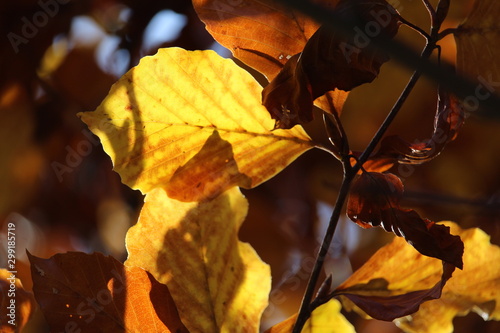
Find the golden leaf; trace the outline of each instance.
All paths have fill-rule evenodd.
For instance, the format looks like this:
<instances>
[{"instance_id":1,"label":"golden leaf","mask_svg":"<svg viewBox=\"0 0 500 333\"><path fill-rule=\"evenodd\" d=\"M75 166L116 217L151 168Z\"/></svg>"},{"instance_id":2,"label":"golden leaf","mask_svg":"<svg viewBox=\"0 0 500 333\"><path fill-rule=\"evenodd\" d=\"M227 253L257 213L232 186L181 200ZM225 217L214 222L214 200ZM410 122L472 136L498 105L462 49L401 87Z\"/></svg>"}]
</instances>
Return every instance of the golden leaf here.
<instances>
[{"instance_id":1,"label":"golden leaf","mask_svg":"<svg viewBox=\"0 0 500 333\"><path fill-rule=\"evenodd\" d=\"M304 333L355 333L355 330L351 323L340 313L341 309L341 305L339 301L335 299L333 299L328 302L320 306L313 311L310 317L306 322L301 332ZM297 315L295 315L269 329L264 333L288 333L292 331Z\"/></svg>"},{"instance_id":2,"label":"golden leaf","mask_svg":"<svg viewBox=\"0 0 500 333\"><path fill-rule=\"evenodd\" d=\"M186 203L169 198L164 189L156 189L147 194L138 223L129 230L126 240L129 256L125 264L142 267L151 273L159 281L167 285L177 306L181 319L190 332L258 332L260 317L267 304L270 290L270 270L268 265L263 263L250 245L238 241L238 230L247 213L248 204L238 188L232 188L213 200L200 203Z\"/></svg>"},{"instance_id":3,"label":"golden leaf","mask_svg":"<svg viewBox=\"0 0 500 333\"><path fill-rule=\"evenodd\" d=\"M232 186L251 188L275 175L301 154L315 145L301 127L297 126L289 130L273 130L274 123L260 100L261 87L247 72L240 68L231 60L223 59L212 51L188 51L177 48L162 49L154 56L142 58L140 64L124 75L112 88L109 94L95 112L80 113L81 118L95 134L99 136L106 152L111 156L116 170L125 184L146 193L157 187L164 187L170 197L183 201L199 201L213 198Z\"/></svg>"},{"instance_id":4,"label":"golden leaf","mask_svg":"<svg viewBox=\"0 0 500 333\"><path fill-rule=\"evenodd\" d=\"M456 270L443 288L441 298L422 303L419 310L415 314L395 320L397 324L407 332L430 333L444 333L453 331L452 321L455 316L467 314L471 310L479 313L485 318L500 320L500 291L498 287L498 280L500 276L500 266L490 264L500 261L500 248L489 243L489 236L479 229L461 229L453 222L445 222L444 225L450 227L450 232L461 237L465 247L463 260L464 264L463 270ZM442 274L443 268L441 261L420 254L410 245L401 238L397 237L392 242L379 250L359 269L337 289L338 293L352 293L377 299L393 299L398 301L399 306L411 306L411 302L421 302L419 295L425 295L425 291L436 286ZM339 296L346 310L355 310L361 314L365 313L344 296ZM384 306L382 303L380 308L381 312Z\"/></svg>"}]
</instances>

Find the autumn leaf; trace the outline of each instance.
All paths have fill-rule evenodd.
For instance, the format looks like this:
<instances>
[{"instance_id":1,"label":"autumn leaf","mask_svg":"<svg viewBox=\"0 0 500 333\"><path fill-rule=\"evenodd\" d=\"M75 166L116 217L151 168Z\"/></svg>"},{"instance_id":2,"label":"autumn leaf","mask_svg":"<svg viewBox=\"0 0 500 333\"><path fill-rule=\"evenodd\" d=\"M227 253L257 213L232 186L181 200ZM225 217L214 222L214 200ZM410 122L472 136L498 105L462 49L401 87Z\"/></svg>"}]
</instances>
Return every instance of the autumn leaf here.
<instances>
[{"instance_id":1,"label":"autumn leaf","mask_svg":"<svg viewBox=\"0 0 500 333\"><path fill-rule=\"evenodd\" d=\"M389 173L364 172L353 181L347 204L347 213L350 219L364 228L368 228L379 225L387 231L404 238L422 254L440 259L462 269L463 245L459 237L450 234L449 228L420 217L418 213L413 210L404 209L400 208L399 203L403 193L403 184L397 176Z\"/></svg>"},{"instance_id":2,"label":"autumn leaf","mask_svg":"<svg viewBox=\"0 0 500 333\"><path fill-rule=\"evenodd\" d=\"M166 286L156 281L149 273L138 267L125 267L114 258L105 256L99 253L89 254L74 252L63 254L58 254L48 259L42 259L28 254L31 265L35 297L45 317L53 332L75 332L79 330L90 332L187 332L179 318L176 307Z\"/></svg>"},{"instance_id":3,"label":"autumn leaf","mask_svg":"<svg viewBox=\"0 0 500 333\"><path fill-rule=\"evenodd\" d=\"M263 91L263 103L277 122L277 128L290 128L296 124L306 123L312 120L313 101L329 91L338 90L349 91L362 84L371 82L376 78L383 63L389 60L389 55L385 51L375 50L370 46L371 39L392 38L396 35L399 27L399 16L396 10L384 0L359 1L341 0L335 8L356 33L353 37L347 38L327 26L321 26L307 42L302 52L292 56L280 72ZM376 33L368 32L375 24L378 29Z\"/></svg>"},{"instance_id":4,"label":"autumn leaf","mask_svg":"<svg viewBox=\"0 0 500 333\"><path fill-rule=\"evenodd\" d=\"M267 305L270 288L270 273L269 266L262 262L250 245L238 241L238 230L247 213L248 203L237 188L232 188L213 200L200 203L186 203L169 198L165 190L160 188L152 191L146 196L138 223L129 230L126 237L127 248L129 255L125 264L142 267L152 274L159 281L167 285L177 305L181 319L190 332L257 332L261 315Z\"/></svg>"},{"instance_id":5,"label":"autumn leaf","mask_svg":"<svg viewBox=\"0 0 500 333\"><path fill-rule=\"evenodd\" d=\"M395 162L406 164L421 164L429 161L439 155L448 143L454 140L463 124L465 119L465 111L460 102L456 97L443 90L440 89L433 133L430 139L420 142L411 143L396 135L386 137L382 140L380 149L374 158L387 158L391 159Z\"/></svg>"},{"instance_id":6,"label":"autumn leaf","mask_svg":"<svg viewBox=\"0 0 500 333\"><path fill-rule=\"evenodd\" d=\"M295 60L291 59L294 55L296 59L304 49L307 42L319 28L318 23L301 13L284 7L275 1L209 0L194 0L193 4L200 19L204 22L209 33L222 45L229 49L233 54L237 58L266 76L271 82L290 59L292 61L284 71L295 72L291 65ZM315 105L328 112L340 114L348 93L336 89L315 100ZM287 119L288 114L283 114L281 118L273 117L278 120L277 128L289 128L293 126L281 124L298 124L299 115L293 114L293 119ZM328 8L333 8L340 0L321 0L315 1ZM308 112L299 116L305 122L312 119L312 115ZM303 105L301 102L296 105ZM312 98L307 96L303 98Z\"/></svg>"},{"instance_id":7,"label":"autumn leaf","mask_svg":"<svg viewBox=\"0 0 500 333\"><path fill-rule=\"evenodd\" d=\"M212 51L187 51L177 48L159 49L155 56L143 58L138 66L129 71L113 86L109 94L96 111L79 114L82 119L100 139L106 152L111 156L116 170L125 184L146 193L157 187L165 187L170 197L185 201L198 201L215 197L226 189L236 185L246 188L254 187L278 173L298 156L315 145L301 127L285 130L274 131L274 122L260 102L260 86L248 73L229 60L222 58Z\"/></svg>"},{"instance_id":8,"label":"autumn leaf","mask_svg":"<svg viewBox=\"0 0 500 333\"><path fill-rule=\"evenodd\" d=\"M377 251L369 260L334 291L332 297L339 297L345 309L385 320L395 319L394 315L403 314L396 322L405 332L432 333L453 332L452 320L457 315L464 315L472 310L479 313L485 318L498 320L500 313L499 299L500 293L497 287L500 268L490 263L498 261L500 254L500 248L489 243L489 236L479 229L461 229L453 222L444 222L440 225L450 228L453 233L461 237L465 245L463 270L454 272L450 279L451 264L443 270L441 261L419 254L401 238L396 238L389 244ZM441 293L443 278L449 278ZM366 309L361 310L359 304Z\"/></svg>"},{"instance_id":9,"label":"autumn leaf","mask_svg":"<svg viewBox=\"0 0 500 333\"><path fill-rule=\"evenodd\" d=\"M465 244L464 259L464 270L456 271L444 288L441 298L422 304L418 312L410 316L396 320L396 324L406 332L413 333L447 333L453 331L453 319L457 316L463 316L472 311L477 313L485 320L500 320L500 290L497 285L500 278L500 266L494 263L500 262L500 247L490 243L490 237L479 228L462 229L456 224L448 222L445 225L450 227L453 233L459 235ZM413 261L418 267L422 267L430 275L438 269L438 264L418 255Z\"/></svg>"},{"instance_id":10,"label":"autumn leaf","mask_svg":"<svg viewBox=\"0 0 500 333\"><path fill-rule=\"evenodd\" d=\"M341 314L341 303L335 299L333 299L325 304L320 306L314 310L309 318L306 322L301 332L304 333L355 333L355 330L351 323ZM265 331L265 333L288 333L292 332L293 326L296 320L297 314L278 324L277 324Z\"/></svg>"},{"instance_id":11,"label":"autumn leaf","mask_svg":"<svg viewBox=\"0 0 500 333\"><path fill-rule=\"evenodd\" d=\"M35 310L36 303L32 293L25 290L20 280L11 272L5 269L0 269L0 305L2 310L0 317L0 332L7 333L21 332Z\"/></svg>"},{"instance_id":12,"label":"autumn leaf","mask_svg":"<svg viewBox=\"0 0 500 333\"><path fill-rule=\"evenodd\" d=\"M500 93L498 80L500 77L500 68L498 60L500 57L500 49L497 44L500 37L500 23L498 19L500 12L500 3L496 0L476 0L469 15L463 23L455 30L454 35L457 46L457 71L475 81L480 82L474 94L464 100L464 104L469 111L474 111L478 108L478 103L489 97L493 93Z\"/></svg>"}]
</instances>

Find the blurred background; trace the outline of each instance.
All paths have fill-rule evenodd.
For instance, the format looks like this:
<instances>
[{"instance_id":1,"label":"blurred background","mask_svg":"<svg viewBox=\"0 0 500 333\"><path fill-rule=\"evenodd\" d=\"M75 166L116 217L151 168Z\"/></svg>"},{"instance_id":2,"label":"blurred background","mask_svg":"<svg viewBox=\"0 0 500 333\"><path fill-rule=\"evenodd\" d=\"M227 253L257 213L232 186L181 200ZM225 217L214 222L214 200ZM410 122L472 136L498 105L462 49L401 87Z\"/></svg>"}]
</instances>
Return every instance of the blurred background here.
<instances>
[{"instance_id":1,"label":"blurred background","mask_svg":"<svg viewBox=\"0 0 500 333\"><path fill-rule=\"evenodd\" d=\"M112 84L144 56L153 54L161 47L178 46L189 50L212 49L227 58L231 53L214 41L196 15L190 1L114 0L18 0L0 2L0 194L0 233L6 233L7 222L16 223L18 276L28 290L32 286L25 250L44 258L65 251L102 252L123 261L126 257L124 239L127 229L136 222L144 197L122 184L97 139L76 116L77 112L94 110L107 94ZM241 239L250 242L261 256L272 268L274 290L270 298L270 305L263 318L263 327L267 327L288 317L297 311L320 240L326 227L342 176L340 164L324 152L310 150L276 177L255 189L243 191L250 202L250 211L241 231ZM397 167L390 171L403 178L406 189L403 206L415 209L423 216L435 221L452 220L464 228L478 227L490 234L493 243L500 244L500 117L478 111L470 115L458 137L438 158L413 170ZM382 67L381 75L371 84L358 87L351 94L341 116L353 150L362 150L366 146L403 88L412 72L391 61ZM339 284L366 261L378 248L390 241L392 235L378 229L364 230L342 217L325 271L334 273L334 282ZM436 102L436 84L423 78L419 83L388 132L399 135L410 141L427 139L432 132ZM395 5L406 19L425 29L429 27L428 15L420 0L399 0ZM500 326L497 322L486 323L475 314L455 319L455 332L499 332ZM401 332L393 323L363 320L354 314L345 313L359 332ZM471 9L472 0L454 0L444 28L457 26ZM425 45L420 35L403 26L398 37L419 51ZM451 63L455 62L455 46L453 37L449 36L442 41L442 58ZM48 332L42 314L38 311L24 332ZM305 129L317 140L326 142L322 123L317 115L316 120ZM0 267L6 267L6 236L1 234Z\"/></svg>"}]
</instances>

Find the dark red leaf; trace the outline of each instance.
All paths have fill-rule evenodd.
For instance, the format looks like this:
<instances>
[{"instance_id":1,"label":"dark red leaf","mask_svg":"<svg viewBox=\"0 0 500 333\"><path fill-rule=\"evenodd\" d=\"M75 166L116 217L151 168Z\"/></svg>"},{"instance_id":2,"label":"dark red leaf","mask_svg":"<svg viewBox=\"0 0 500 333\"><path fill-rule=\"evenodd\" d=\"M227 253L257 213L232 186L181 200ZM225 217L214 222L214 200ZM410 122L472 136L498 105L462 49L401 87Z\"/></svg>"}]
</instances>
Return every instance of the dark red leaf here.
<instances>
[{"instance_id":1,"label":"dark red leaf","mask_svg":"<svg viewBox=\"0 0 500 333\"><path fill-rule=\"evenodd\" d=\"M422 219L417 212L400 208L399 203L403 193L403 184L397 176L389 173L363 172L352 184L347 206L347 213L350 219L364 228L368 228L379 225L387 231L403 238L422 254L428 256L440 259L462 269L462 257L464 248L460 237L451 235L448 228L434 223L426 219Z\"/></svg>"},{"instance_id":2,"label":"dark red leaf","mask_svg":"<svg viewBox=\"0 0 500 333\"><path fill-rule=\"evenodd\" d=\"M383 139L381 143L381 147L376 156L381 157L388 157L396 159L399 163L410 164L420 164L428 161L438 156L447 144L456 138L458 131L463 124L465 117L465 112L456 97L444 91L440 90L439 97L435 119L434 130L432 137L426 141L410 143L398 136L390 136Z\"/></svg>"},{"instance_id":3,"label":"dark red leaf","mask_svg":"<svg viewBox=\"0 0 500 333\"><path fill-rule=\"evenodd\" d=\"M340 34L331 31L329 27L321 26L308 41L302 52L291 57L276 77L263 91L263 103L277 122L276 127L283 128L289 128L299 123L303 123L312 120L312 113L313 101L327 92L336 89L348 91L364 83L371 82L378 75L381 65L389 60L389 56L385 51L376 50L371 47L371 40L382 38L392 38L396 35L399 25L399 16L396 10L384 0L344 0L339 2L335 10L351 24L351 29L355 31L355 36L347 39Z\"/></svg>"},{"instance_id":4,"label":"dark red leaf","mask_svg":"<svg viewBox=\"0 0 500 333\"><path fill-rule=\"evenodd\" d=\"M364 172L353 182L347 204L347 213L350 219L364 228L369 228L373 226L379 226L382 221L383 211L387 209L399 207L399 202L403 192L403 185L400 179L396 176L390 173Z\"/></svg>"}]
</instances>

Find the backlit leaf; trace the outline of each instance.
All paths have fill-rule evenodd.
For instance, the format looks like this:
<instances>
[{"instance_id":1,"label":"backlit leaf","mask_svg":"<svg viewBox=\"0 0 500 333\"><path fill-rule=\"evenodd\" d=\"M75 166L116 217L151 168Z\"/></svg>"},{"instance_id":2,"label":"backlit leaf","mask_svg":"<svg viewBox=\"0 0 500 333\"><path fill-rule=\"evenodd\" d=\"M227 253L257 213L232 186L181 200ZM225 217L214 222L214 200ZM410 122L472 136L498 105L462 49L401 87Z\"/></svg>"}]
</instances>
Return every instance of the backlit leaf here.
<instances>
[{"instance_id":1,"label":"backlit leaf","mask_svg":"<svg viewBox=\"0 0 500 333\"><path fill-rule=\"evenodd\" d=\"M215 197L226 189L236 185L246 188L254 187L278 173L298 156L315 145L301 127L274 131L274 122L260 102L260 86L250 75L231 60L223 59L212 51L188 51L177 48L159 49L155 56L146 57L115 84L106 98L95 112L80 113L81 118L101 140L105 150L112 158L115 170L119 173L124 183L145 193L157 187L164 187L170 197L185 201L199 201Z\"/></svg>"},{"instance_id":2,"label":"backlit leaf","mask_svg":"<svg viewBox=\"0 0 500 333\"><path fill-rule=\"evenodd\" d=\"M190 332L257 332L261 315L267 305L271 282L269 266L262 262L250 245L238 241L238 230L247 213L248 203L237 188L232 188L215 199L201 203L186 203L169 198L164 189L155 189L146 196L145 203L137 224L129 230L126 240L129 256L125 264L142 267L155 276L157 280L167 285L178 308L181 319Z\"/></svg>"},{"instance_id":3,"label":"backlit leaf","mask_svg":"<svg viewBox=\"0 0 500 333\"><path fill-rule=\"evenodd\" d=\"M193 4L198 15L205 24L208 31L220 44L231 50L234 56L266 76L271 82L290 59L302 52L307 42L320 26L312 19L296 11L284 7L276 1L270 0L259 1L255 0L194 0ZM348 93L335 89L316 101L315 105L328 112L340 114ZM287 119L287 114L282 114L280 118L273 117L278 120L277 127L290 128L294 124L299 123L299 116L294 113L292 119ZM315 2L332 9L340 0L319 0ZM308 110L305 114L301 114L302 122L313 118ZM294 72L291 68L286 70Z\"/></svg>"},{"instance_id":4,"label":"backlit leaf","mask_svg":"<svg viewBox=\"0 0 500 333\"><path fill-rule=\"evenodd\" d=\"M7 333L21 332L31 316L34 312L36 304L32 293L25 290L20 280L15 277L15 274L11 273L5 269L0 269L0 305L2 310L0 317L0 332Z\"/></svg>"},{"instance_id":5,"label":"backlit leaf","mask_svg":"<svg viewBox=\"0 0 500 333\"><path fill-rule=\"evenodd\" d=\"M397 176L388 173L364 172L353 181L347 204L347 213L350 219L364 228L368 228L379 225L387 231L404 238L422 254L440 259L462 269L463 244L458 236L450 235L449 228L420 217L418 213L413 210L403 209L398 205L403 192L403 184Z\"/></svg>"},{"instance_id":6,"label":"backlit leaf","mask_svg":"<svg viewBox=\"0 0 500 333\"><path fill-rule=\"evenodd\" d=\"M458 316L463 316L472 311L477 313L485 320L500 320L500 289L498 288L500 279L500 253L500 247L490 243L490 237L479 228L467 229L462 229L453 223L445 223L451 228L452 232L459 235L465 244L464 261L464 270L456 271L444 288L441 298L422 304L418 312L410 316L396 320L396 324L406 332L415 333L444 333L453 332L453 317ZM417 254L417 257L401 258L400 263L408 259L412 265L417 265L413 269L424 269L429 276L439 269L439 264ZM413 275L406 284L411 286ZM396 278L402 283L402 279Z\"/></svg>"},{"instance_id":7,"label":"backlit leaf","mask_svg":"<svg viewBox=\"0 0 500 333\"><path fill-rule=\"evenodd\" d=\"M312 312L310 317L306 322L301 332L304 333L355 333L355 330L351 323L340 313L341 309L341 305L339 301L335 299L333 299L328 302L318 307ZM290 333L296 320L297 315L294 315L286 320L268 329L265 333Z\"/></svg>"},{"instance_id":8,"label":"backlit leaf","mask_svg":"<svg viewBox=\"0 0 500 333\"><path fill-rule=\"evenodd\" d=\"M138 267L125 267L114 258L105 256L99 253L89 254L77 252L71 252L64 254L58 254L48 259L43 259L29 255L34 286L33 290L37 301L50 327L52 332L76 332L80 330L84 332L156 332L161 333L176 332L187 332L186 328L182 325L175 305L166 286L156 281L149 273Z\"/></svg>"},{"instance_id":9,"label":"backlit leaf","mask_svg":"<svg viewBox=\"0 0 500 333\"><path fill-rule=\"evenodd\" d=\"M392 38L396 35L399 25L399 16L396 10L384 0L341 0L335 9L345 20L356 33L354 37L347 38L325 26L320 27L307 42L302 52L292 56L281 71L263 91L263 103L277 122L277 127L284 128L289 128L297 124L308 122L312 120L313 101L327 92L336 89L348 91L364 83L371 82L376 78L383 63L389 60L389 56L386 52L373 49L370 45L371 39Z\"/></svg>"}]
</instances>

